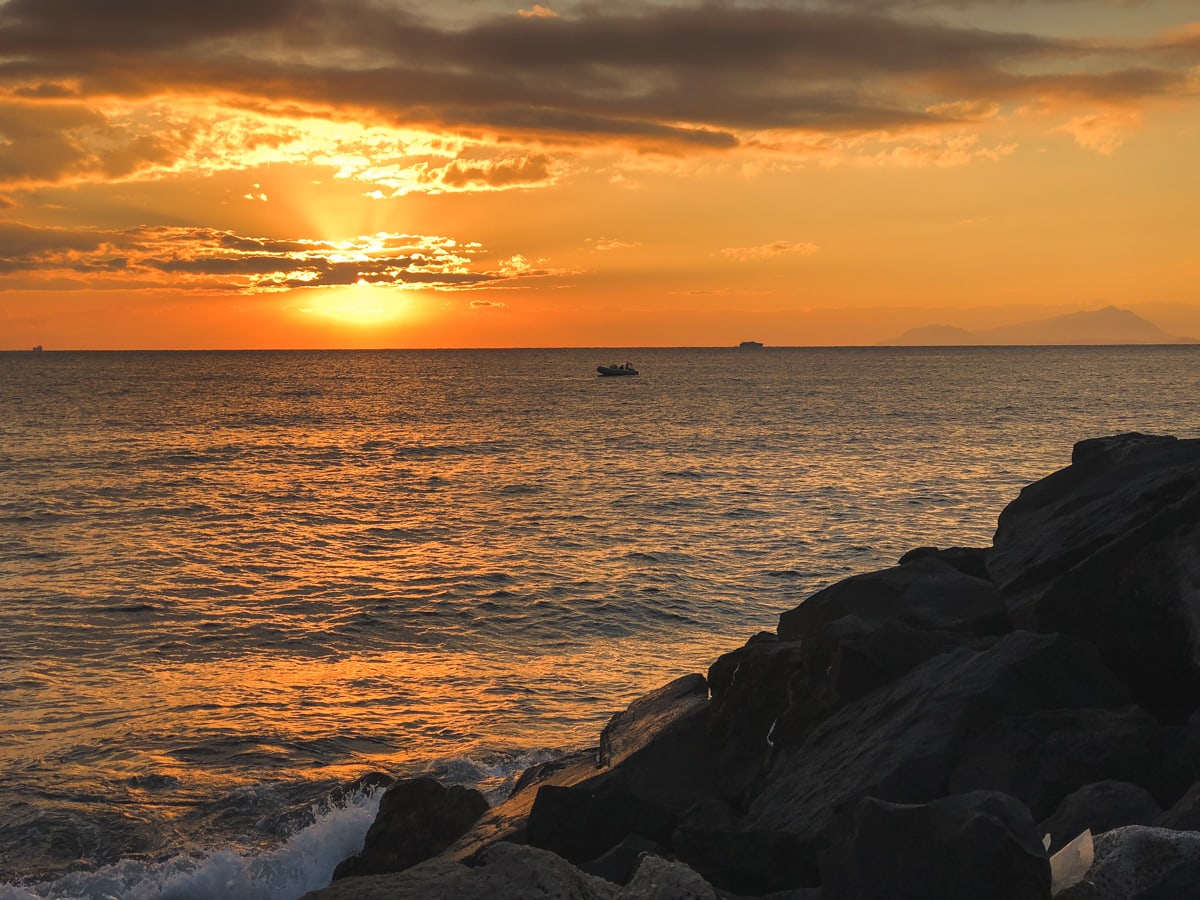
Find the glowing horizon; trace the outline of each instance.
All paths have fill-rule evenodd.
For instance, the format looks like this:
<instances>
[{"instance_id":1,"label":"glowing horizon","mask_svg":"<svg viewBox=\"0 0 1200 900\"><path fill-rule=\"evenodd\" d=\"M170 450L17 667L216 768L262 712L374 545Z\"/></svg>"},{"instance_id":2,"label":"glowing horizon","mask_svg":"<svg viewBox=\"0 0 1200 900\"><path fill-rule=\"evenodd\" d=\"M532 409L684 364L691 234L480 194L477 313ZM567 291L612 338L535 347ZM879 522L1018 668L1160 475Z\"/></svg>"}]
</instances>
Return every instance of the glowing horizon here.
<instances>
[{"instance_id":1,"label":"glowing horizon","mask_svg":"<svg viewBox=\"0 0 1200 900\"><path fill-rule=\"evenodd\" d=\"M873 343L915 326L940 324L977 329L1111 305L1134 310L1170 333L1200 338L1200 177L1200 24L1184 0L943 3L900 0L823 5L632 3L606 11L589 4L448 3L435 10L362 0L255 0L200 10L66 0L5 0L0 14L0 348L724 346L749 337L777 345Z\"/></svg>"}]
</instances>

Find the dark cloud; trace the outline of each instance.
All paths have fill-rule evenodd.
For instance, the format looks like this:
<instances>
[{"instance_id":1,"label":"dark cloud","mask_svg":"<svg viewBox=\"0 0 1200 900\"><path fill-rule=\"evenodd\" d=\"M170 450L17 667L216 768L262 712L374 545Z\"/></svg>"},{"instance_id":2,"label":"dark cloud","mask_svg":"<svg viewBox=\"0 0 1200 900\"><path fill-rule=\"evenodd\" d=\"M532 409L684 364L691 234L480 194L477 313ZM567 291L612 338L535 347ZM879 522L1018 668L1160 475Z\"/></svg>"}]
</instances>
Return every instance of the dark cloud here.
<instances>
[{"instance_id":1,"label":"dark cloud","mask_svg":"<svg viewBox=\"0 0 1200 900\"><path fill-rule=\"evenodd\" d=\"M45 228L0 222L0 289L62 286L71 275L88 274L87 286L92 290L156 287L243 292L348 285L359 283L452 289L547 274L530 270L514 271L511 267L489 270L475 264L482 247L433 236L378 234L336 244L315 240L277 240L241 236L212 228L142 227L118 230Z\"/></svg>"},{"instance_id":2,"label":"dark cloud","mask_svg":"<svg viewBox=\"0 0 1200 900\"><path fill-rule=\"evenodd\" d=\"M468 24L439 23L380 0L218 0L203 4L170 4L148 0L10 0L0 8L0 85L34 103L71 96L145 98L171 92L222 96L251 110L312 110L324 116L558 140L619 139L645 147L731 148L748 132L771 129L850 133L946 124L954 119L927 110L967 101L1036 99L1050 93L1127 104L1187 89L1186 72L1197 42L1191 33L1159 46L1104 47L1022 33L950 26L911 12L918 0L884 0L822 8L717 3L645 7L582 5L570 16L497 15ZM118 177L183 151L189 135L142 134L99 159L77 135L88 110L62 103L60 112L12 124L26 148L0 152L0 179L64 178L76 171ZM442 175L445 184L524 176L516 167L487 169L463 163ZM12 106L0 115L21 118Z\"/></svg>"}]
</instances>

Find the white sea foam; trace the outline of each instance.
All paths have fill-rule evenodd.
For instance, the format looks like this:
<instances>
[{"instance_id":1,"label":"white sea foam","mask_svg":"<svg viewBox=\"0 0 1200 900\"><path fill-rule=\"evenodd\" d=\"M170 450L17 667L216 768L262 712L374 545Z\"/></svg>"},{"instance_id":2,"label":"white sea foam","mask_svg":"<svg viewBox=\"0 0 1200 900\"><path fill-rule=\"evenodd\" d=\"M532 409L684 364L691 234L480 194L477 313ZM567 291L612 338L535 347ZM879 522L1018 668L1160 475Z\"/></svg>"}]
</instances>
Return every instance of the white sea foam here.
<instances>
[{"instance_id":1,"label":"white sea foam","mask_svg":"<svg viewBox=\"0 0 1200 900\"><path fill-rule=\"evenodd\" d=\"M348 797L344 806L316 812L317 822L299 831L274 850L253 853L222 849L193 856L177 856L161 862L150 863L140 860L125 860L92 872L77 872L48 883L24 886L0 885L0 900L196 900L294 900L308 892L329 885L336 864L361 849L364 837L376 814L382 791L365 791Z\"/></svg>"}]
</instances>

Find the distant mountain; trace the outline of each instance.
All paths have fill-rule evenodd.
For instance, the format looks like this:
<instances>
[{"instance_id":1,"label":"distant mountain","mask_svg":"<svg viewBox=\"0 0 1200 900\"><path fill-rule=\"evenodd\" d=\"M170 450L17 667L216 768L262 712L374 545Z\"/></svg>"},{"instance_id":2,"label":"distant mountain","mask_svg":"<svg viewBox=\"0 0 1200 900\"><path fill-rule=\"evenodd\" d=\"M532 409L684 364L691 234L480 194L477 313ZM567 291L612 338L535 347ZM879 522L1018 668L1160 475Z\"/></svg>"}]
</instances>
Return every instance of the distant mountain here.
<instances>
[{"instance_id":1,"label":"distant mountain","mask_svg":"<svg viewBox=\"0 0 1200 900\"><path fill-rule=\"evenodd\" d=\"M1032 345L1175 344L1200 342L1195 339L1170 335L1147 320L1130 311L1110 306L1099 310L1075 313L978 331L970 331L952 326L932 325L911 329L894 338L879 343L887 346Z\"/></svg>"}]
</instances>

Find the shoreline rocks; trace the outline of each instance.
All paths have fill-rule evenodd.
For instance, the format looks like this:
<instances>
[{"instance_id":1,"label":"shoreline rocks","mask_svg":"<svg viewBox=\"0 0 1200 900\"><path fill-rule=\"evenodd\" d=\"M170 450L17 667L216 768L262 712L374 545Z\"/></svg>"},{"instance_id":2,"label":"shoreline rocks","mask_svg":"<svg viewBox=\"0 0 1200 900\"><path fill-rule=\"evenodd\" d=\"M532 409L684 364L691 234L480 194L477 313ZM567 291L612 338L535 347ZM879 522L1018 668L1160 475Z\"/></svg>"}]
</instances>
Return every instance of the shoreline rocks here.
<instances>
[{"instance_id":1,"label":"shoreline rocks","mask_svg":"<svg viewBox=\"0 0 1200 900\"><path fill-rule=\"evenodd\" d=\"M1079 442L1068 467L1029 486L1000 514L992 548L916 548L891 568L847 578L781 614L778 632L760 634L714 662L707 673L684 676L632 703L605 727L599 750L527 774L508 801L482 813L459 837L404 872L341 880L308 898L334 900L362 881L362 897L469 896L482 884L496 897L525 895L612 898L755 897L866 900L877 898L1105 898L1118 896L1114 885L1132 885L1139 897L1200 898L1195 879L1200 842L1200 766L1200 442L1132 433ZM1088 829L1095 834L1095 876L1054 884L1050 855Z\"/></svg>"}]
</instances>

